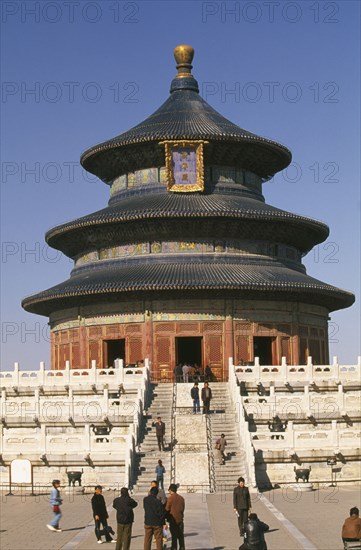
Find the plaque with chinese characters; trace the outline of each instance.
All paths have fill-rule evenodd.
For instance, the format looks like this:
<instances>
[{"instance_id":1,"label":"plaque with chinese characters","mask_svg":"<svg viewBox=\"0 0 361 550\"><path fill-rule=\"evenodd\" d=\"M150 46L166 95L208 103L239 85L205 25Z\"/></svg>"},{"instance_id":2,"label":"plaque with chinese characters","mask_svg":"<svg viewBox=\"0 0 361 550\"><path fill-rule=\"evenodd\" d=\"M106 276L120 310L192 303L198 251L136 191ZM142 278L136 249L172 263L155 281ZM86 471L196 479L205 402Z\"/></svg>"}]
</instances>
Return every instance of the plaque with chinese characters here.
<instances>
[{"instance_id":1,"label":"plaque with chinese characters","mask_svg":"<svg viewBox=\"0 0 361 550\"><path fill-rule=\"evenodd\" d=\"M203 141L192 141L170 142L162 142L165 144L166 162L166 167L168 190L174 192L192 192L204 190L204 176L203 153Z\"/></svg>"}]
</instances>

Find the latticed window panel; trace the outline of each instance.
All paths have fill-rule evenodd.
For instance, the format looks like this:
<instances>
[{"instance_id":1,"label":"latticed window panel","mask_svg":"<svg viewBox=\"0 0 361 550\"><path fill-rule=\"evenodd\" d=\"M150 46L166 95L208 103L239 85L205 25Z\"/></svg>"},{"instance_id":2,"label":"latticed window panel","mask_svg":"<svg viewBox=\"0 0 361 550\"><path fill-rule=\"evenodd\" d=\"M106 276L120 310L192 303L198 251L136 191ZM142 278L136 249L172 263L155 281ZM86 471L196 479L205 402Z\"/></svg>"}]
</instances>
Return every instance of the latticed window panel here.
<instances>
[{"instance_id":1,"label":"latticed window panel","mask_svg":"<svg viewBox=\"0 0 361 550\"><path fill-rule=\"evenodd\" d=\"M222 332L222 329L223 327L222 323L218 323L214 322L215 323L204 323L203 326L203 332Z\"/></svg>"},{"instance_id":2,"label":"latticed window panel","mask_svg":"<svg viewBox=\"0 0 361 550\"><path fill-rule=\"evenodd\" d=\"M128 343L129 363L135 363L143 359L142 340L141 338L130 338Z\"/></svg>"},{"instance_id":3,"label":"latticed window panel","mask_svg":"<svg viewBox=\"0 0 361 550\"><path fill-rule=\"evenodd\" d=\"M222 362L222 337L220 336L215 336L215 335L209 337L209 361L212 365L213 363L217 364L221 364Z\"/></svg>"},{"instance_id":4,"label":"latticed window panel","mask_svg":"<svg viewBox=\"0 0 361 550\"><path fill-rule=\"evenodd\" d=\"M156 348L157 364L169 364L170 362L170 357L171 353L169 352L171 351L170 338L168 337L157 337L156 342Z\"/></svg>"},{"instance_id":5,"label":"latticed window panel","mask_svg":"<svg viewBox=\"0 0 361 550\"><path fill-rule=\"evenodd\" d=\"M308 336L308 327L304 326L300 326L299 329L299 333L300 337L304 337L307 338Z\"/></svg>"},{"instance_id":6,"label":"latticed window panel","mask_svg":"<svg viewBox=\"0 0 361 550\"><path fill-rule=\"evenodd\" d=\"M234 326L235 327L234 329L236 334L244 335L249 334L252 332L252 323L250 322L236 322Z\"/></svg>"},{"instance_id":7,"label":"latticed window panel","mask_svg":"<svg viewBox=\"0 0 361 550\"><path fill-rule=\"evenodd\" d=\"M307 342L307 338L302 338L304 337L300 338L300 357L299 357L301 366L302 365L305 365L307 362L308 351Z\"/></svg>"},{"instance_id":8,"label":"latticed window panel","mask_svg":"<svg viewBox=\"0 0 361 550\"><path fill-rule=\"evenodd\" d=\"M94 342L89 342L89 363L91 366L91 362L94 360L96 361L97 367L100 367L99 347L99 342L97 341L92 341Z\"/></svg>"},{"instance_id":9,"label":"latticed window panel","mask_svg":"<svg viewBox=\"0 0 361 550\"><path fill-rule=\"evenodd\" d=\"M155 331L156 333L167 332L174 332L175 330L175 324L173 323L157 323L155 326Z\"/></svg>"},{"instance_id":10,"label":"latticed window panel","mask_svg":"<svg viewBox=\"0 0 361 550\"><path fill-rule=\"evenodd\" d=\"M185 322L187 323L181 323L178 327L177 333L185 333L194 332L198 333L199 331L199 323Z\"/></svg>"},{"instance_id":11,"label":"latticed window panel","mask_svg":"<svg viewBox=\"0 0 361 550\"><path fill-rule=\"evenodd\" d=\"M118 325L108 325L110 326L106 326L105 331L106 337L111 339L112 338L119 338L120 334L120 329Z\"/></svg>"},{"instance_id":12,"label":"latticed window panel","mask_svg":"<svg viewBox=\"0 0 361 550\"><path fill-rule=\"evenodd\" d=\"M314 339L310 339L309 342L309 354L312 358L312 363L315 364L321 364L320 344L319 340Z\"/></svg>"},{"instance_id":13,"label":"latticed window panel","mask_svg":"<svg viewBox=\"0 0 361 550\"><path fill-rule=\"evenodd\" d=\"M95 327L89 327L88 330L88 335L90 339L100 339L102 335L102 331L101 327L97 326Z\"/></svg>"},{"instance_id":14,"label":"latticed window panel","mask_svg":"<svg viewBox=\"0 0 361 550\"><path fill-rule=\"evenodd\" d=\"M125 329L125 333L128 334L136 334L141 332L141 325L139 324L129 324Z\"/></svg>"},{"instance_id":15,"label":"latticed window panel","mask_svg":"<svg viewBox=\"0 0 361 550\"><path fill-rule=\"evenodd\" d=\"M79 338L79 329L70 329L68 332L68 338L70 342L73 342L78 340Z\"/></svg>"},{"instance_id":16,"label":"latticed window panel","mask_svg":"<svg viewBox=\"0 0 361 550\"><path fill-rule=\"evenodd\" d=\"M62 331L61 330L60 337L60 343L66 343L70 340L69 339L68 331L66 330Z\"/></svg>"},{"instance_id":17,"label":"latticed window panel","mask_svg":"<svg viewBox=\"0 0 361 550\"><path fill-rule=\"evenodd\" d=\"M80 347L79 343L73 343L71 349L71 367L75 369L80 368Z\"/></svg>"},{"instance_id":18,"label":"latticed window panel","mask_svg":"<svg viewBox=\"0 0 361 550\"><path fill-rule=\"evenodd\" d=\"M281 347L281 356L286 358L287 365L291 363L290 342L290 338L288 337L281 337L280 341Z\"/></svg>"},{"instance_id":19,"label":"latticed window panel","mask_svg":"<svg viewBox=\"0 0 361 550\"><path fill-rule=\"evenodd\" d=\"M241 364L246 362L250 360L249 351L249 337L247 336L238 335L237 337L236 335L236 364Z\"/></svg>"},{"instance_id":20,"label":"latticed window panel","mask_svg":"<svg viewBox=\"0 0 361 550\"><path fill-rule=\"evenodd\" d=\"M66 361L70 361L71 357L70 356L70 344L61 344L59 347L59 367L60 369L64 369L66 364Z\"/></svg>"}]
</instances>

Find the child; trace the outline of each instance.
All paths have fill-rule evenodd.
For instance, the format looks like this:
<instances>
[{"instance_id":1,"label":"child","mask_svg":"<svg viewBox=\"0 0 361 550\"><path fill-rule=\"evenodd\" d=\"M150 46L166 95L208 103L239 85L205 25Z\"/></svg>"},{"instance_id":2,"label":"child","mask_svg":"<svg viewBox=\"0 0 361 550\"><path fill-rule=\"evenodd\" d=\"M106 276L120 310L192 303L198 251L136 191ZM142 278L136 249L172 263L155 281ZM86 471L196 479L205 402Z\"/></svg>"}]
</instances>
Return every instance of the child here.
<instances>
[{"instance_id":1,"label":"child","mask_svg":"<svg viewBox=\"0 0 361 550\"><path fill-rule=\"evenodd\" d=\"M95 488L95 492L91 500L93 515L95 522L95 533L97 540L98 544L102 544L101 536L104 534L106 538L106 542L117 542L110 537L110 533L114 534L114 531L109 527L107 523L108 515L104 498L102 494L102 486L98 485ZM100 524L102 524L103 530L100 529Z\"/></svg>"},{"instance_id":2,"label":"child","mask_svg":"<svg viewBox=\"0 0 361 550\"><path fill-rule=\"evenodd\" d=\"M60 480L53 480L52 484L53 487L50 494L50 504L52 507L53 513L53 517L51 522L47 526L49 530L57 532L61 532L59 525L60 518L62 517L60 506L62 504L62 500L60 497L60 493L59 489L60 485Z\"/></svg>"},{"instance_id":3,"label":"child","mask_svg":"<svg viewBox=\"0 0 361 550\"><path fill-rule=\"evenodd\" d=\"M156 479L158 483L161 487L164 492L164 473L166 472L165 468L162 463L162 460L158 459L158 464L155 469L156 477Z\"/></svg>"}]
</instances>

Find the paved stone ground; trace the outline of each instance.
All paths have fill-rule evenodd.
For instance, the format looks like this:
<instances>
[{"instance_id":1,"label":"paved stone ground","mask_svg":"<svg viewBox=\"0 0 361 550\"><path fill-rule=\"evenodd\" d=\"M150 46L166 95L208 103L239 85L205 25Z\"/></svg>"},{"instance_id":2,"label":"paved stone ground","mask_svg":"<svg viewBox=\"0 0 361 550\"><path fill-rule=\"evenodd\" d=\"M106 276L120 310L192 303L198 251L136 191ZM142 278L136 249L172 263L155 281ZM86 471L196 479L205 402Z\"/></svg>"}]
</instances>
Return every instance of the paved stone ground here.
<instances>
[{"instance_id":1,"label":"paved stone ground","mask_svg":"<svg viewBox=\"0 0 361 550\"><path fill-rule=\"evenodd\" d=\"M291 489L278 489L262 495L252 494L253 509L261 519L270 525L270 532L266 535L268 550L342 550L340 534L342 524L351 506L360 506L360 493L357 487L319 489L311 493L298 493ZM61 521L62 533L50 532L45 526L52 516L48 501L48 495L30 496L1 496L0 546L2 550L70 550L75 549L94 550L100 546L96 544L90 506L91 494L73 496L63 492L63 517ZM183 495L186 499L186 512L185 525L187 550L237 550L242 541L239 537L236 518L232 509L232 493L210 495L192 494ZM134 497L140 504L135 510L136 519L133 529L132 550L143 550L143 523L142 494ZM104 495L109 506L110 524L116 528L115 513L110 506L115 495L113 491L106 491ZM110 543L107 548L116 546Z\"/></svg>"}]
</instances>

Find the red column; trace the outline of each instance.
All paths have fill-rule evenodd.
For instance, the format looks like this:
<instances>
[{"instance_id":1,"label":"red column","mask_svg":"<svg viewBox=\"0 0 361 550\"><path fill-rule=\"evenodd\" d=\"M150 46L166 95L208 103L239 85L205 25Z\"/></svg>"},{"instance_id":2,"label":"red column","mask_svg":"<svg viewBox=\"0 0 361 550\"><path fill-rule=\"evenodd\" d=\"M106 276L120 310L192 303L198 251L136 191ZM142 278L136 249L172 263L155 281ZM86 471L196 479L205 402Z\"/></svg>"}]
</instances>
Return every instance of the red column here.
<instances>
[{"instance_id":1,"label":"red column","mask_svg":"<svg viewBox=\"0 0 361 550\"><path fill-rule=\"evenodd\" d=\"M233 323L233 319L231 315L226 315L224 326L224 361L223 376L224 380L228 380L229 374L229 357L234 357L234 346Z\"/></svg>"},{"instance_id":2,"label":"red column","mask_svg":"<svg viewBox=\"0 0 361 550\"><path fill-rule=\"evenodd\" d=\"M85 326L79 326L79 355L80 359L79 368L84 369L88 368L89 367L88 362L88 351L87 347L86 328Z\"/></svg>"}]
</instances>

